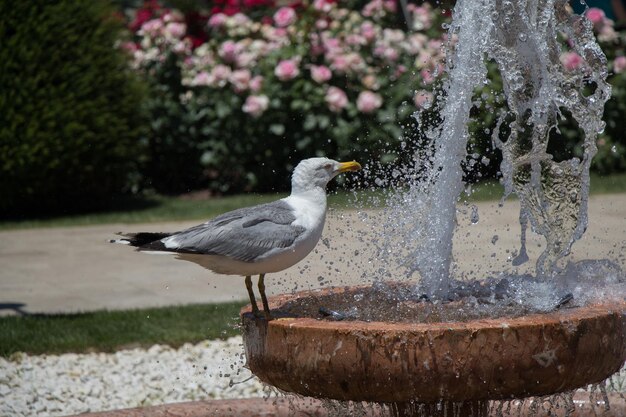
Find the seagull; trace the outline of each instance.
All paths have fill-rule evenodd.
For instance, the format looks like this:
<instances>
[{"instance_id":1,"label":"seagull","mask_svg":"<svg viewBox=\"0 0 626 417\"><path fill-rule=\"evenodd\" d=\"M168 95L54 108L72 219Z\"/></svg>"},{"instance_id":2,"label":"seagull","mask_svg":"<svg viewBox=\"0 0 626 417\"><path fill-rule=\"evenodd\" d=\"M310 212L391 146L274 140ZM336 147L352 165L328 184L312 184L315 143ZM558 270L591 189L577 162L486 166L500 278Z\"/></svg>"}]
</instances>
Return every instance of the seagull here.
<instances>
[{"instance_id":1,"label":"seagull","mask_svg":"<svg viewBox=\"0 0 626 417\"><path fill-rule=\"evenodd\" d=\"M218 216L202 224L175 233L117 233L123 237L110 242L133 246L144 253L165 253L175 255L177 259L192 262L219 274L244 276L254 316L261 317L252 286L251 275L259 275L258 286L266 320L271 320L270 310L265 292L264 274L281 271L294 265L306 257L315 247L321 236L325 221L327 206L326 186L338 174L349 171L357 171L362 168L357 161L341 162L322 157L303 159L292 172L291 193L288 197L269 203L237 209Z\"/></svg>"}]
</instances>

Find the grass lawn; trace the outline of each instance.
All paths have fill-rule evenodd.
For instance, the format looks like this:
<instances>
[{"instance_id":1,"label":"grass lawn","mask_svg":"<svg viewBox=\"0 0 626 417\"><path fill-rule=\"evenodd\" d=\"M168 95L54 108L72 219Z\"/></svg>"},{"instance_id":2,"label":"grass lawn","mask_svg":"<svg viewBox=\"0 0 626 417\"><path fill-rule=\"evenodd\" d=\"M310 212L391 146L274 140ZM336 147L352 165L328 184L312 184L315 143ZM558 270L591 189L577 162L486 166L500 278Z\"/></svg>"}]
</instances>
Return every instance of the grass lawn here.
<instances>
[{"instance_id":1,"label":"grass lawn","mask_svg":"<svg viewBox=\"0 0 626 417\"><path fill-rule=\"evenodd\" d=\"M250 194L200 200L161 196L150 196L124 200L111 204L115 209L109 211L84 214L20 220L0 220L0 230L23 228L76 226L114 223L145 223L154 222L211 218L217 215L240 207L267 202L283 197L285 195L261 195Z\"/></svg>"},{"instance_id":2,"label":"grass lawn","mask_svg":"<svg viewBox=\"0 0 626 417\"><path fill-rule=\"evenodd\" d=\"M156 344L165 344L176 347L188 342L196 342L207 339L227 338L238 334L239 311L244 304L240 302L218 304L203 304L118 311L101 311L69 314L13 316L0 317L0 356L8 357L16 352L25 352L31 354L99 351L110 352L123 348L138 347L146 347Z\"/></svg>"}]
</instances>

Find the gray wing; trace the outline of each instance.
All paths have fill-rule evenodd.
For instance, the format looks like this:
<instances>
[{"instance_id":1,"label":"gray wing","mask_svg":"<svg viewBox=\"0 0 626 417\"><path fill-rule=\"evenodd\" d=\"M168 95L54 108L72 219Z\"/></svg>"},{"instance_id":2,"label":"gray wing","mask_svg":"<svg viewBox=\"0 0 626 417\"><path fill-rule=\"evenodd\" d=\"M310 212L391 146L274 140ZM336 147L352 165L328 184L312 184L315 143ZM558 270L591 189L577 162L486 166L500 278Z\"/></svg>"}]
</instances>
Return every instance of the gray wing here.
<instances>
[{"instance_id":1,"label":"gray wing","mask_svg":"<svg viewBox=\"0 0 626 417\"><path fill-rule=\"evenodd\" d=\"M246 262L254 261L273 249L288 248L306 229L302 227L290 225L296 218L290 206L282 200L266 204L234 210L219 216L205 223L177 233L160 241L170 250L191 253L220 255Z\"/></svg>"}]
</instances>

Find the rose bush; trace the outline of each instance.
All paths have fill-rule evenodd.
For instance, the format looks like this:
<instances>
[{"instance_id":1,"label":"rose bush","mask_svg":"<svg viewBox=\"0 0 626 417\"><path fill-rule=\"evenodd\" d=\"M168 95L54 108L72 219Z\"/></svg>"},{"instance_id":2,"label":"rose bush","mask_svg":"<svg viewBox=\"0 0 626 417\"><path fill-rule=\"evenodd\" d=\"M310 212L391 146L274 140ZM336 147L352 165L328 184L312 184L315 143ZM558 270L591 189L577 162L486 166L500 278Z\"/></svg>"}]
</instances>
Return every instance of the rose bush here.
<instances>
[{"instance_id":1,"label":"rose bush","mask_svg":"<svg viewBox=\"0 0 626 417\"><path fill-rule=\"evenodd\" d=\"M440 25L444 16L427 5L409 5L411 31L403 30L394 1L372 0L360 10L353 10L331 0L316 0L311 4L304 2L293 6L267 7L265 14L244 13L242 9L212 10L202 17L206 41L197 45L189 32L189 18L175 11L157 7L151 2L150 15L138 10L131 25L136 37L124 47L133 55L133 66L155 84L159 105L154 106L152 183L159 191L180 192L202 185L222 193L254 189L260 191L283 189L288 185L289 179L275 174L289 170L300 159L318 154L339 158L391 161L396 157L403 141L403 127L409 124L410 116L423 102L421 98L430 90L442 65L445 37ZM172 153L179 158L172 158L180 167L164 162Z\"/></svg>"},{"instance_id":2,"label":"rose bush","mask_svg":"<svg viewBox=\"0 0 626 417\"><path fill-rule=\"evenodd\" d=\"M243 2L223 0L207 12L188 15L162 8L154 1L136 12L130 25L135 37L123 46L133 55L133 66L155 85L149 108L153 116L149 175L152 184L158 191L181 192L201 186L222 193L254 189L258 191L286 189L289 179L275 175L288 170L303 157L321 154L333 157L390 162L399 158L410 158L405 145L423 143L422 133L415 132L415 122L411 116L419 108L433 113L438 73L442 74L447 34L441 29L447 14L424 3L420 6L409 4L408 31L394 0L371 0L358 9L345 2L318 0L276 7L272 1L250 0ZM599 152L593 166L602 173L625 169L623 132L626 97L624 37L601 12L592 8L586 13L609 59L614 95L606 109L607 130L599 138ZM490 135L503 102L492 97L502 97L498 71L490 71L492 81L486 99L474 109L469 154L485 156L492 164L467 166L470 180L497 175L499 156L492 148ZM575 153L579 133L574 125L564 123L557 153ZM585 61L565 47L560 61L568 71L579 70ZM437 122L436 114L428 119Z\"/></svg>"}]
</instances>

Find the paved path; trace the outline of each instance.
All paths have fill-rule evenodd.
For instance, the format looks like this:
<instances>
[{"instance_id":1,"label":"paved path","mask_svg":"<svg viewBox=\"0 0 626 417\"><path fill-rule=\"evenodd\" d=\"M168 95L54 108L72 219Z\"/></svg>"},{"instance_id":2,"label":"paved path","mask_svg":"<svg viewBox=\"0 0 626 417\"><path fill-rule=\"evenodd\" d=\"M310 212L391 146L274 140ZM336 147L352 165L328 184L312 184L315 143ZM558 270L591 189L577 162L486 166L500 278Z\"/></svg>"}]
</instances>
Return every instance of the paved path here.
<instances>
[{"instance_id":1,"label":"paved path","mask_svg":"<svg viewBox=\"0 0 626 417\"><path fill-rule=\"evenodd\" d=\"M216 275L193 264L175 260L171 257L141 254L125 246L108 244L116 231L171 231L190 226L199 222L178 222L140 225L115 224L81 227L22 230L0 232L0 314L12 314L16 312L69 312L240 300L247 298L242 278ZM374 278L377 266L372 260L374 232L381 212L367 211L365 216L354 211L336 211L329 214L322 242L306 260L284 272L267 275L268 294L332 285L351 284ZM454 250L458 273L479 276L503 270L514 270L507 258L519 247L518 203L512 201L499 208L496 203L477 203L480 221L471 225L469 208L459 215ZM590 224L584 238L575 244L571 260L609 258L617 261L625 268L626 238L626 194L595 196L590 200ZM533 261L540 252L541 238L529 233L529 254ZM526 272L532 262L515 271ZM497 234L497 243L491 243Z\"/></svg>"}]
</instances>

